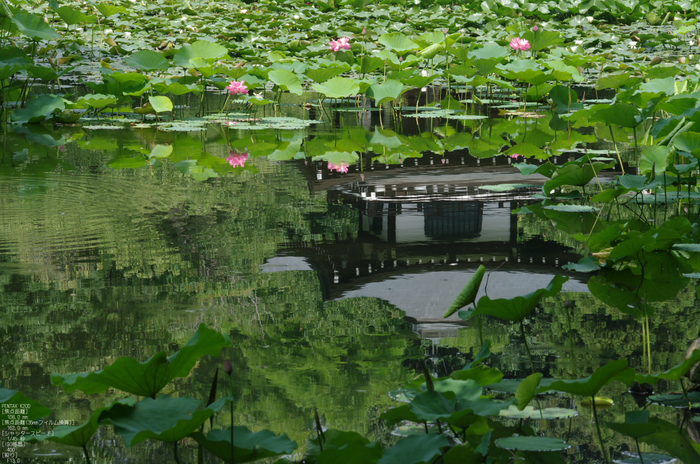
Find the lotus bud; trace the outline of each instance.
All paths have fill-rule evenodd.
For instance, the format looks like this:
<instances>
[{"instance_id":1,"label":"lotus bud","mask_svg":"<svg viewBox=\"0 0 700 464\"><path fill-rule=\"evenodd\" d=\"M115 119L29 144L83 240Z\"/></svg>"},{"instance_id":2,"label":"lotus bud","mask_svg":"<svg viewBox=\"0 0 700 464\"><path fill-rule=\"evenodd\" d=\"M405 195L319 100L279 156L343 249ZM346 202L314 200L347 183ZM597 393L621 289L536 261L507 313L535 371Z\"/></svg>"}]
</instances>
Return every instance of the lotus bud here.
<instances>
[{"instance_id":1,"label":"lotus bud","mask_svg":"<svg viewBox=\"0 0 700 464\"><path fill-rule=\"evenodd\" d=\"M363 29L361 33L363 34L361 35L366 35L367 33L366 27L364 28Z\"/></svg>"},{"instance_id":2,"label":"lotus bud","mask_svg":"<svg viewBox=\"0 0 700 464\"><path fill-rule=\"evenodd\" d=\"M532 31L534 32L538 32L539 29L537 25L536 24L532 27Z\"/></svg>"},{"instance_id":3,"label":"lotus bud","mask_svg":"<svg viewBox=\"0 0 700 464\"><path fill-rule=\"evenodd\" d=\"M224 370L227 375L230 376L232 375L233 369L231 362L227 359L225 362L224 366Z\"/></svg>"}]
</instances>

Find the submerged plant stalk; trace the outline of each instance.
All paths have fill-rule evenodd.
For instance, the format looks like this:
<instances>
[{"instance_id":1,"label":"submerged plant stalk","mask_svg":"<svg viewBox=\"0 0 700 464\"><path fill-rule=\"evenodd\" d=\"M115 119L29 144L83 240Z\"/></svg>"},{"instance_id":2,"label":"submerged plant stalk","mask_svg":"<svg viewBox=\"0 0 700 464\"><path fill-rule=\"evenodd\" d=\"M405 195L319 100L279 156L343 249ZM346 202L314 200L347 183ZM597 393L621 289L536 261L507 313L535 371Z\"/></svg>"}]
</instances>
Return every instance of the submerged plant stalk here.
<instances>
[{"instance_id":1,"label":"submerged plant stalk","mask_svg":"<svg viewBox=\"0 0 700 464\"><path fill-rule=\"evenodd\" d=\"M595 399L595 395L591 397L592 403L592 407L597 435L599 440L601 449L605 463L609 463L608 457L606 452L604 443L602 435L600 428Z\"/></svg>"}]
</instances>

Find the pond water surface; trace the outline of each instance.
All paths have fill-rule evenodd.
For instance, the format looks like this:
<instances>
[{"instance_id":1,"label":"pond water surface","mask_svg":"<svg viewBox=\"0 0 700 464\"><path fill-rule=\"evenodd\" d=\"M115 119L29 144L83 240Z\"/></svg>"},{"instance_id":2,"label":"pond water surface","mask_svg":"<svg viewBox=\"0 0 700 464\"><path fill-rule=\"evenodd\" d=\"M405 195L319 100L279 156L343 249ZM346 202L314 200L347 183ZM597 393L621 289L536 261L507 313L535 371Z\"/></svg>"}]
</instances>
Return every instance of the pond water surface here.
<instances>
[{"instance_id":1,"label":"pond water surface","mask_svg":"<svg viewBox=\"0 0 700 464\"><path fill-rule=\"evenodd\" d=\"M500 192L481 187L506 183L531 183L487 139L503 133L558 139L547 118L508 117L469 120L404 117L403 122L381 129L377 113L334 113L335 121L300 128L297 121L269 119L252 128L211 124L165 130L135 121L99 121L83 127L10 126L4 139L0 167L0 377L5 387L20 390L54 409L56 418L82 423L93 410L119 397L117 392L88 396L51 387L50 374L95 371L125 355L145 360L160 350L175 352L202 323L230 334L234 344L217 359L202 359L190 377L173 382L165 393L207 398L214 370L232 360L236 424L287 434L301 445L312 435L314 407L327 427L356 431L389 444L395 438L377 417L394 403L388 393L419 374L418 361L427 357L435 375L447 374L472 359L481 345L479 329L453 316L446 321L441 316L480 264L486 265L488 278L479 295L509 298L543 287L557 274L571 276L560 295L547 301L526 321L536 369L551 377L585 376L608 360L622 358L641 369L643 348L640 322L601 303L588 292L587 275L571 273L561 267L586 253L563 224L512 211L533 201L539 186ZM692 284L673 301L662 302L651 321L653 371L659 372L679 363L689 341L697 337L697 295ZM549 420L532 425L543 433L567 439L574 447L567 451L567 462L589 462L600 458L588 410L567 396L548 395L545 404L576 409L580 415L572 420ZM516 325L484 318L481 337L492 341L490 365L503 371L506 378L521 378L529 373L529 363ZM100 431L94 451L97 462L172 462L169 448L151 441L127 451L110 432ZM61 462L81 456L80 450L50 444L28 445L21 452L27 462ZM601 417L621 422L634 400L618 383L601 392L616 402ZM617 453L636 449L633 441L607 431L607 444ZM577 157L581 150L572 145L559 156L561 162ZM185 444L182 462L195 462L195 446ZM675 423L680 415L659 409L658 414ZM573 135L587 141L595 127ZM606 151L605 141L588 146ZM228 379L220 379L220 389L228 388ZM304 117L325 121L313 112Z\"/></svg>"}]
</instances>

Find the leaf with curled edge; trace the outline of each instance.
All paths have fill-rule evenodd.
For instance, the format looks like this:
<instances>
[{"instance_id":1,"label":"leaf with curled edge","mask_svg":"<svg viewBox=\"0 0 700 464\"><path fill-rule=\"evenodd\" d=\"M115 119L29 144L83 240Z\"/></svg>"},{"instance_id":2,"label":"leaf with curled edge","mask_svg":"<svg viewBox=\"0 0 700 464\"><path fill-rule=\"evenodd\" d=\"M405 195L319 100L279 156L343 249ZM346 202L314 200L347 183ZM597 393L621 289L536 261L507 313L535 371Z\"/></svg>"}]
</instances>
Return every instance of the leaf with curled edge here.
<instances>
[{"instance_id":1,"label":"leaf with curled edge","mask_svg":"<svg viewBox=\"0 0 700 464\"><path fill-rule=\"evenodd\" d=\"M66 392L80 390L87 394L101 393L112 387L135 395L153 398L162 388L175 378L187 376L199 358L205 355L218 356L222 348L231 344L228 337L208 328L202 324L194 335L184 347L170 357L164 352L160 352L145 362L141 362L129 357L121 357L111 365L99 371L67 375L51 374L52 384L56 386L61 385Z\"/></svg>"}]
</instances>

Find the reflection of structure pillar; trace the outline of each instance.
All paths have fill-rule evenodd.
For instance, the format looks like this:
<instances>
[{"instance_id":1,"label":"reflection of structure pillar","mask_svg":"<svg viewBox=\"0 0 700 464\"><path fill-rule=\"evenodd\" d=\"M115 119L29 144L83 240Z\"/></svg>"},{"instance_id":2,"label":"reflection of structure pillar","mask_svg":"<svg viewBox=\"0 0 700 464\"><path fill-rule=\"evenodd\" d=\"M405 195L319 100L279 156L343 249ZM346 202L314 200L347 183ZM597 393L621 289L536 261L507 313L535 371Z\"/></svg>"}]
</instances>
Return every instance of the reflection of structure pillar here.
<instances>
[{"instance_id":1,"label":"reflection of structure pillar","mask_svg":"<svg viewBox=\"0 0 700 464\"><path fill-rule=\"evenodd\" d=\"M424 224L425 235L434 238L442 238L473 237L479 235L482 227L483 203L479 202L460 202L430 202L425 205Z\"/></svg>"},{"instance_id":2,"label":"reflection of structure pillar","mask_svg":"<svg viewBox=\"0 0 700 464\"><path fill-rule=\"evenodd\" d=\"M399 205L396 203L391 203L388 205L387 222L387 241L390 243L396 243L396 217L399 212L397 206Z\"/></svg>"},{"instance_id":3,"label":"reflection of structure pillar","mask_svg":"<svg viewBox=\"0 0 700 464\"><path fill-rule=\"evenodd\" d=\"M517 200L511 200L510 203L511 216L510 221L510 241L513 246L517 243L517 214L513 214L512 212L519 207Z\"/></svg>"}]
</instances>

